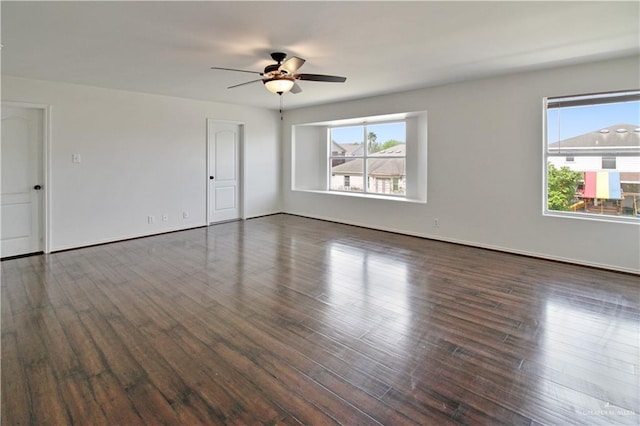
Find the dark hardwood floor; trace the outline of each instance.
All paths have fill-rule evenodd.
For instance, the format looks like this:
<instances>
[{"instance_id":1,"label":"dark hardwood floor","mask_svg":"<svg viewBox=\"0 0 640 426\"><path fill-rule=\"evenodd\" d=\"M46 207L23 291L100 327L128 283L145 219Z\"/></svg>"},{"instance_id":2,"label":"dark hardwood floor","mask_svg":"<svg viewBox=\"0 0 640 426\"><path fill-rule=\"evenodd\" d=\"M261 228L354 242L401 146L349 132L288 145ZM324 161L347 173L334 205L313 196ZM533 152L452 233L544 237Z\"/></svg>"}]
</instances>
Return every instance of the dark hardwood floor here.
<instances>
[{"instance_id":1,"label":"dark hardwood floor","mask_svg":"<svg viewBox=\"0 0 640 426\"><path fill-rule=\"evenodd\" d=\"M2 261L2 425L273 424L417 424L596 425L639 424L640 405L640 277L541 260L285 215L278 215L53 254Z\"/></svg>"}]
</instances>

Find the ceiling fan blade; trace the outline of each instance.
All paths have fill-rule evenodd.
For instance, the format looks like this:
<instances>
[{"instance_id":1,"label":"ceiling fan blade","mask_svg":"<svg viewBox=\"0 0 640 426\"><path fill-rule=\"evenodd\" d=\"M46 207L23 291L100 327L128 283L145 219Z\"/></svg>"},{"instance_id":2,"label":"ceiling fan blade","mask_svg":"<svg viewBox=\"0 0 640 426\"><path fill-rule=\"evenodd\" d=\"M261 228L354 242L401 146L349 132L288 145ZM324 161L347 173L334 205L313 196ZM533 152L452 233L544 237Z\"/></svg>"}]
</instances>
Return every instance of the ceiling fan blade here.
<instances>
[{"instance_id":1,"label":"ceiling fan blade","mask_svg":"<svg viewBox=\"0 0 640 426\"><path fill-rule=\"evenodd\" d=\"M263 75L263 73L257 71L253 71L237 69L220 67L212 67L209 69L216 70L220 70L233 71L240 72L251 73L256 74Z\"/></svg>"},{"instance_id":2,"label":"ceiling fan blade","mask_svg":"<svg viewBox=\"0 0 640 426\"><path fill-rule=\"evenodd\" d=\"M336 76L325 75L313 74L297 74L293 76L295 79L312 81L327 82L336 82L340 83L346 81L346 77Z\"/></svg>"},{"instance_id":3,"label":"ceiling fan blade","mask_svg":"<svg viewBox=\"0 0 640 426\"><path fill-rule=\"evenodd\" d=\"M302 90L302 88L296 83L295 82L290 92L294 94L300 93Z\"/></svg>"},{"instance_id":4,"label":"ceiling fan blade","mask_svg":"<svg viewBox=\"0 0 640 426\"><path fill-rule=\"evenodd\" d=\"M280 72L284 71L289 74L293 74L305 63L304 59L297 57L291 57L281 64L278 69Z\"/></svg>"},{"instance_id":5,"label":"ceiling fan blade","mask_svg":"<svg viewBox=\"0 0 640 426\"><path fill-rule=\"evenodd\" d=\"M254 80L246 82L231 86L227 87L227 89L230 89L238 87L249 84L260 81L262 81L262 79L258 79Z\"/></svg>"}]
</instances>

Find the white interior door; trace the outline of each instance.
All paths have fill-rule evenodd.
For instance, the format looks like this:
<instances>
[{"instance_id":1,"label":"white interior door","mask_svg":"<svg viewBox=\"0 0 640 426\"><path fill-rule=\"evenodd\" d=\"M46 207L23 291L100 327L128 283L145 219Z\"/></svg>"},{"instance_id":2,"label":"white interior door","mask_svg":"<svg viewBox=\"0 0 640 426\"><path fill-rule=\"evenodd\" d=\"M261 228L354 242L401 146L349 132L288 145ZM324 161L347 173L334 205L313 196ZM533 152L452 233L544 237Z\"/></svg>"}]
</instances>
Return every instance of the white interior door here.
<instances>
[{"instance_id":1,"label":"white interior door","mask_svg":"<svg viewBox=\"0 0 640 426\"><path fill-rule=\"evenodd\" d=\"M36 108L13 107L2 104L1 141L1 222L0 226L1 256L6 257L43 251L43 145L43 110Z\"/></svg>"},{"instance_id":2,"label":"white interior door","mask_svg":"<svg viewBox=\"0 0 640 426\"><path fill-rule=\"evenodd\" d=\"M210 120L208 124L208 168L209 172L208 201L209 223L233 220L241 218L240 197L240 158L241 126L233 123L219 122Z\"/></svg>"}]
</instances>

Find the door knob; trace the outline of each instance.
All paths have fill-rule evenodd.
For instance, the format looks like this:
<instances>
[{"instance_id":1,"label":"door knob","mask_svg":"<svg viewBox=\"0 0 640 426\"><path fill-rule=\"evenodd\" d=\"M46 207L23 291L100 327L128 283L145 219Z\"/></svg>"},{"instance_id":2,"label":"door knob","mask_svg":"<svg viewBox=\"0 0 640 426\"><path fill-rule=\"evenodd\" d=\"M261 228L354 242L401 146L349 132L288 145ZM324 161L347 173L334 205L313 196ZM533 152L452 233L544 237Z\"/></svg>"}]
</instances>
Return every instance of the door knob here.
<instances>
[{"instance_id":1,"label":"door knob","mask_svg":"<svg viewBox=\"0 0 640 426\"><path fill-rule=\"evenodd\" d=\"M210 180L213 180L214 178L214 176L210 176Z\"/></svg>"},{"instance_id":2,"label":"door knob","mask_svg":"<svg viewBox=\"0 0 640 426\"><path fill-rule=\"evenodd\" d=\"M40 190L42 188L41 185L35 185L33 188L36 190Z\"/></svg>"}]
</instances>

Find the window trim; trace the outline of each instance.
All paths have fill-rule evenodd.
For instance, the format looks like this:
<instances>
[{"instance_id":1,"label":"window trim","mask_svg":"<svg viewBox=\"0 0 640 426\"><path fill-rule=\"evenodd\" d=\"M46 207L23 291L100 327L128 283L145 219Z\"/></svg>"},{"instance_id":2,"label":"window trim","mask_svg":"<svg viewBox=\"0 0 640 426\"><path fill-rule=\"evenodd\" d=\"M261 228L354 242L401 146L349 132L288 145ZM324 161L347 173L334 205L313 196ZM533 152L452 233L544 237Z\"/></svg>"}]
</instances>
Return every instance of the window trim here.
<instances>
[{"instance_id":1,"label":"window trim","mask_svg":"<svg viewBox=\"0 0 640 426\"><path fill-rule=\"evenodd\" d=\"M340 197L368 199L374 203L387 201L428 204L428 158L429 142L428 127L429 115L427 110L416 110L364 116L334 116L332 112L324 120L312 121L302 121L291 124L291 135L290 146L291 152L290 187L291 191L326 195L330 197ZM328 191L328 170L329 140L327 128L361 124L366 122L371 123L405 120L406 124L406 197L375 195L371 193L364 195L357 192L348 192Z\"/></svg>"},{"instance_id":2,"label":"window trim","mask_svg":"<svg viewBox=\"0 0 640 426\"><path fill-rule=\"evenodd\" d=\"M548 136L548 110L554 109L578 106L600 105L612 103L640 101L640 88L639 89L625 90L566 96L558 97L543 97L542 102L542 132L543 136L542 151L542 181L543 185L542 196L542 212L543 216L557 217L614 223L623 223L640 225L640 217L607 215L581 212L550 210L548 206L548 168L550 155ZM613 149L603 153L602 157L634 156L630 148L628 151L619 147L612 147ZM583 153L579 152L563 152L563 155L580 156L588 156L588 153Z\"/></svg>"},{"instance_id":3,"label":"window trim","mask_svg":"<svg viewBox=\"0 0 640 426\"><path fill-rule=\"evenodd\" d=\"M405 194L382 193L369 191L368 164L367 160L381 158L381 156L371 155L368 154L369 142L367 138L367 127L376 125L402 123L404 126L404 141L406 150L407 138L407 118L399 119L381 121L375 121L341 125L327 126L328 154L328 162L327 185L326 190L331 193L335 193L358 194L364 196L376 196L397 198L404 199L407 197L405 184ZM331 188L333 161L337 159L344 160L345 158L354 159L362 159L363 163L363 191L357 191L334 189ZM349 157L332 155L331 147L332 141L331 132L335 129L349 127L363 127L363 155ZM401 156L399 155L385 155L384 158L389 159L403 159L405 162L405 183L407 178L406 173L406 165L407 157L405 149L405 154Z\"/></svg>"}]
</instances>

